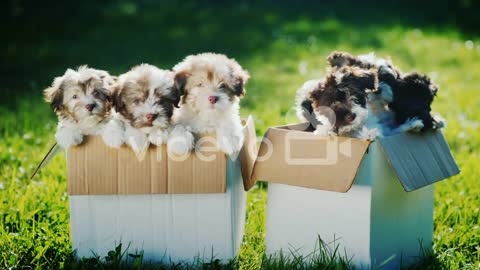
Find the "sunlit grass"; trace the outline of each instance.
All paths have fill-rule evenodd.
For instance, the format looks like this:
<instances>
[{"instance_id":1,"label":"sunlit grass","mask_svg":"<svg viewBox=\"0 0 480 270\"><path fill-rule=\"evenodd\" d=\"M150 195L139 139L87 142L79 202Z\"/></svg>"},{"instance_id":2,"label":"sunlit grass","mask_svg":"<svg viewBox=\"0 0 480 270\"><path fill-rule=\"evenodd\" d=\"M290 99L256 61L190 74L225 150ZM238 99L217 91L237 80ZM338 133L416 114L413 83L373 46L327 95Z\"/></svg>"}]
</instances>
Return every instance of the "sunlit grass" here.
<instances>
[{"instance_id":1,"label":"sunlit grass","mask_svg":"<svg viewBox=\"0 0 480 270\"><path fill-rule=\"evenodd\" d=\"M229 53L249 70L252 78L247 87L247 95L242 102L242 115L254 115L257 128L257 135L261 136L267 127L295 121L292 109L295 91L305 80L322 77L325 73L325 56L333 50L346 50L356 54L376 51L379 56L389 56L405 71L416 70L429 73L441 87L433 109L447 119L448 125L444 132L462 172L460 175L436 184L434 250L431 269L478 269L480 265L480 188L478 184L480 160L480 77L476 74L480 68L480 40L467 41L453 28L414 27L400 24L357 24L332 17L286 16L274 10L246 9L240 5L229 14L200 11L190 16L182 14L171 15L168 8L161 10L142 10L127 3L105 11L102 24L66 40L60 35L53 35L31 43L19 43L18 48L36 57L18 57L11 51L6 59L17 59L15 65L27 65L30 60L42 64L28 71L32 78L16 79L16 84L22 85L21 89L5 89L8 97L17 97L8 103L4 98L0 106L0 225L0 268L30 266L40 269L62 268L71 254L70 245L68 199L66 192L65 160L60 154L32 182L28 176L52 142L55 126L55 116L41 99L41 89L65 68L85 63L108 69L115 73L123 72L132 64L147 61L165 68L171 66L188 53L211 50ZM264 254L266 187L262 185L249 192L245 242L234 265L242 269L257 269L261 268L288 269L293 265L279 258L267 259ZM219 25L217 19L227 21L226 25ZM237 32L226 31L224 27L229 27ZM425 265L419 264L418 269L425 269Z\"/></svg>"}]
</instances>

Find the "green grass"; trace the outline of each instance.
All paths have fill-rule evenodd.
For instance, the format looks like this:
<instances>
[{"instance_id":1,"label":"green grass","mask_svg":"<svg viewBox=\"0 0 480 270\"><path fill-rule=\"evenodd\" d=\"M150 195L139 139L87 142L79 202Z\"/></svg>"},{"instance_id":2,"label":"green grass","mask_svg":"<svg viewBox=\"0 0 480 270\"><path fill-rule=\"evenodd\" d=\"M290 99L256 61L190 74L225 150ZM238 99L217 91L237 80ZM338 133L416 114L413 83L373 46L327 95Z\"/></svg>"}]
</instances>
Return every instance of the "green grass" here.
<instances>
[{"instance_id":1,"label":"green grass","mask_svg":"<svg viewBox=\"0 0 480 270\"><path fill-rule=\"evenodd\" d=\"M68 197L66 193L65 159L59 155L31 182L28 175L54 140L55 116L41 99L42 89L67 68L87 63L95 67L107 69L116 75L141 62L148 62L167 69L188 54L203 51L223 52L235 58L250 71L252 78L247 87L247 96L242 102L242 116L253 114L259 137L270 126L296 121L292 108L295 90L306 80L325 75L325 56L334 49L361 53L376 51L379 56L391 56L404 71L415 70L429 73L440 84L440 91L433 108L448 120L444 133L463 173L435 185L435 210L434 253L418 263L412 269L478 269L480 265L480 170L480 77L476 74L480 68L480 37L437 20L436 12L426 13L421 8L412 10L394 6L396 16L388 16L392 6L350 4L348 9L338 9L342 6L283 4L253 6L246 1L228 5L199 7L193 1L180 8L173 1L160 7L148 2L138 3L123 1L94 6L91 2L74 9L65 4L59 5L46 4L39 9L26 5L18 15L2 18L2 31L8 40L0 45L2 80L0 93L0 268L28 269L85 268L118 269L118 253L112 253L113 259L105 260L106 254L99 254L100 258L79 262L71 261ZM307 269L305 258L288 261L281 257L266 258L264 254L266 184L261 184L248 194L246 233L239 257L230 265L220 265L215 261L194 265L171 265L151 268L166 269L220 269L224 268L259 269ZM314 264L317 268L346 269L345 258L320 256ZM18 9L11 8L12 15Z\"/></svg>"}]
</instances>

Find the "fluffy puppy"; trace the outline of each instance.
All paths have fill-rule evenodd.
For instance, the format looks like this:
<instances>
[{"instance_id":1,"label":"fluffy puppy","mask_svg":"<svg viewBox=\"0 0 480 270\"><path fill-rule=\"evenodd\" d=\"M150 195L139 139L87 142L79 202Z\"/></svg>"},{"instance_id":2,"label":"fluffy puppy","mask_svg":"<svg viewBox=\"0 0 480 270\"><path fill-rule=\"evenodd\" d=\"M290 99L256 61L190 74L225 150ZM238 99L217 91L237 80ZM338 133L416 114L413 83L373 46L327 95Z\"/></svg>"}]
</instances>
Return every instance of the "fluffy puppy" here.
<instances>
[{"instance_id":1,"label":"fluffy puppy","mask_svg":"<svg viewBox=\"0 0 480 270\"><path fill-rule=\"evenodd\" d=\"M296 100L297 115L301 121L309 121L315 129L315 133L322 136L331 135L337 135L368 139L373 136L370 131L366 129L365 124L367 116L366 103L366 91L369 89L373 90L377 88L377 78L375 70L366 70L356 67L342 67L331 71L324 80L308 81L298 90Z\"/></svg>"},{"instance_id":2,"label":"fluffy puppy","mask_svg":"<svg viewBox=\"0 0 480 270\"><path fill-rule=\"evenodd\" d=\"M113 87L113 103L116 113L115 117L108 125L105 133L104 140L110 147L118 147L126 142L135 152L141 152L147 149L150 143L157 145L167 143L169 134L172 130L171 122L171 118L173 114L174 107L178 106L180 98L179 92L174 87L174 77L173 72L159 69L157 67L147 64L142 64L134 67L126 73L119 76L117 83Z\"/></svg>"},{"instance_id":3,"label":"fluffy puppy","mask_svg":"<svg viewBox=\"0 0 480 270\"><path fill-rule=\"evenodd\" d=\"M229 155L239 152L243 144L243 135L241 122L239 114L239 100L246 94L245 85L249 78L249 74L236 61L221 54L207 53L192 55L187 57L173 68L175 72L175 84L177 89L183 94L180 107L174 116L175 122L188 126L196 134L200 136L207 134L214 134L217 139L217 145L219 149Z\"/></svg>"},{"instance_id":4,"label":"fluffy puppy","mask_svg":"<svg viewBox=\"0 0 480 270\"><path fill-rule=\"evenodd\" d=\"M436 118L431 115L431 105L438 91L438 87L425 75L414 72L403 75L400 77L396 77L389 73L382 79L384 85L381 90L387 92L387 95L393 98L383 98L388 104L388 109L394 113L390 117L394 119L395 126L390 125L386 132L393 134L404 131L421 131L440 128L444 126L444 122L440 118ZM394 95L388 94L390 92Z\"/></svg>"},{"instance_id":5,"label":"fluffy puppy","mask_svg":"<svg viewBox=\"0 0 480 270\"><path fill-rule=\"evenodd\" d=\"M372 112L377 118L379 124L380 124L383 135L392 135L400 132L411 131L420 131L444 127L445 123L438 117L433 117L430 113L433 100L439 88L426 75L420 74L415 72L404 74L388 60L378 58L372 53L356 57L350 54L342 52L334 52L328 57L328 61L333 68L338 68L346 66L356 66L362 68L377 68L379 83L378 91L371 91L368 96L369 106Z\"/></svg>"},{"instance_id":6,"label":"fluffy puppy","mask_svg":"<svg viewBox=\"0 0 480 270\"><path fill-rule=\"evenodd\" d=\"M59 121L57 131L55 136L58 144L65 149L73 145L77 145L81 143L84 135L94 135L103 133L105 124L110 120L111 102L111 95L108 89L114 82L115 78L111 76L106 71L93 69L86 66L81 66L76 70L68 69L63 76L55 78L51 86L44 90L44 97L58 117Z\"/></svg>"}]
</instances>

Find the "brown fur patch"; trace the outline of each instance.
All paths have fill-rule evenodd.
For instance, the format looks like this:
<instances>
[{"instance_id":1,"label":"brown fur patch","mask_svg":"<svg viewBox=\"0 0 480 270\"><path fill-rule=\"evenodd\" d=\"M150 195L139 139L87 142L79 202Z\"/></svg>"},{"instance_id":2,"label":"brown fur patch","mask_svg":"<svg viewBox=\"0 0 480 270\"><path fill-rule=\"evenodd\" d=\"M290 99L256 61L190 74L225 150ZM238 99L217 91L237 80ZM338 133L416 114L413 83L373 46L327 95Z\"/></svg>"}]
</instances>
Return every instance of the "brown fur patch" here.
<instances>
[{"instance_id":1,"label":"brown fur patch","mask_svg":"<svg viewBox=\"0 0 480 270\"><path fill-rule=\"evenodd\" d=\"M371 64L365 61L360 60L359 58L350 54L346 52L334 52L327 57L327 61L331 67L338 68L340 68L346 66L356 66L361 68L368 69L374 68L374 65Z\"/></svg>"},{"instance_id":2,"label":"brown fur patch","mask_svg":"<svg viewBox=\"0 0 480 270\"><path fill-rule=\"evenodd\" d=\"M189 75L190 77L190 73L186 71L182 71L175 74L174 81L174 85L173 90L179 98L179 100L181 96L181 103L185 103L188 93L189 92L185 89L186 87L187 82ZM178 102L177 105L178 107Z\"/></svg>"},{"instance_id":3,"label":"brown fur patch","mask_svg":"<svg viewBox=\"0 0 480 270\"><path fill-rule=\"evenodd\" d=\"M209 81L213 81L214 77L214 74L212 70L208 70L207 73L207 78Z\"/></svg>"}]
</instances>

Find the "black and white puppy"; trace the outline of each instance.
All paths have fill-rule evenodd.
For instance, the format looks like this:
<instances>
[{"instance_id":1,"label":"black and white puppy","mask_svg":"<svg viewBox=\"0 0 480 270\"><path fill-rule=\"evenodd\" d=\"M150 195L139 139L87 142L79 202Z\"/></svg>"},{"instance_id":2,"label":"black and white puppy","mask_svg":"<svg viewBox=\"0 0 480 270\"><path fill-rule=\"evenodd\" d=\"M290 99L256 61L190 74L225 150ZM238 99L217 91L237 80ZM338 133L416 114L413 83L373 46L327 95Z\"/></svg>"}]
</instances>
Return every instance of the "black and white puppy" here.
<instances>
[{"instance_id":1,"label":"black and white puppy","mask_svg":"<svg viewBox=\"0 0 480 270\"><path fill-rule=\"evenodd\" d=\"M367 139L375 138L376 134L376 130L368 130L365 125L367 118L366 100L367 96L367 90L373 90L377 88L377 78L375 70L367 70L357 67L344 66L344 67L331 69L325 79L308 81L297 91L296 104L297 116L302 121L309 121L315 129L314 133L322 136L335 135Z\"/></svg>"},{"instance_id":2,"label":"black and white puppy","mask_svg":"<svg viewBox=\"0 0 480 270\"><path fill-rule=\"evenodd\" d=\"M328 57L328 61L332 67L354 66L366 69L377 68L379 86L377 91L370 91L368 95L368 103L370 111L376 118L382 134L385 136L393 135L401 132L412 131L416 132L444 127L445 123L443 119L431 116L431 105L438 91L438 87L434 84L428 76L415 72L403 74L399 68L395 67L391 61L376 57L373 53L358 56L354 56L348 53L342 52L335 52Z\"/></svg>"}]
</instances>

